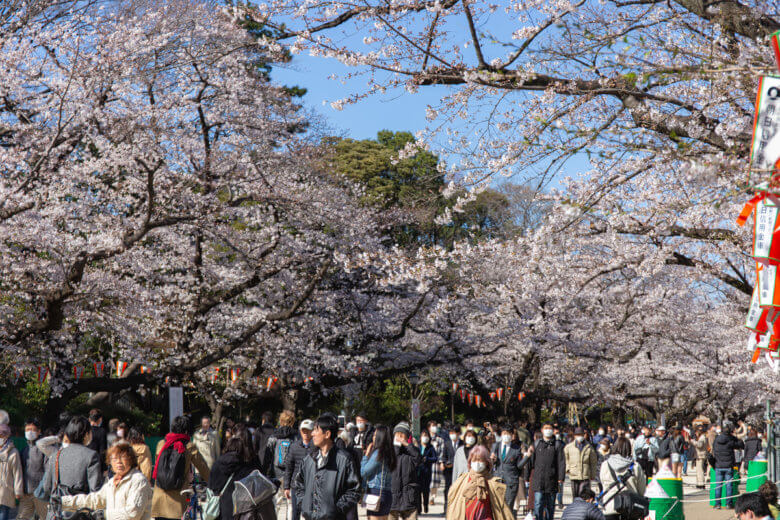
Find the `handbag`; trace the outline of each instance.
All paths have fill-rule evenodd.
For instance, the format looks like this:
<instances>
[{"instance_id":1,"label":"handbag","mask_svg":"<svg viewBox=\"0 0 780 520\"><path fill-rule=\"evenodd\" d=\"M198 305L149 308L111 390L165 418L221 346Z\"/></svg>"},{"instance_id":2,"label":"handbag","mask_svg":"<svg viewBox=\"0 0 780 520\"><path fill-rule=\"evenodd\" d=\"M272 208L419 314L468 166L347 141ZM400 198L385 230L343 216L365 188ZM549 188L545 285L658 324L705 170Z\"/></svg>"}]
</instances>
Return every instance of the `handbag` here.
<instances>
[{"instance_id":1,"label":"handbag","mask_svg":"<svg viewBox=\"0 0 780 520\"><path fill-rule=\"evenodd\" d=\"M62 449L61 447L57 452L55 460L55 480L49 498L48 496L49 506L52 512L52 518L55 520L79 520L84 514L79 511L63 511L62 506L62 497L67 496L71 494L68 489L64 489L60 482L59 460Z\"/></svg>"},{"instance_id":2,"label":"handbag","mask_svg":"<svg viewBox=\"0 0 780 520\"><path fill-rule=\"evenodd\" d=\"M379 494L366 494L364 498L364 506L368 512L378 512L380 509L381 497L381 493L383 488L385 471L384 470L385 466L383 462L381 473Z\"/></svg>"},{"instance_id":3,"label":"handbag","mask_svg":"<svg viewBox=\"0 0 780 520\"><path fill-rule=\"evenodd\" d=\"M233 473L229 478L218 495L215 495L211 489L207 488L206 491L206 499L202 509L204 520L215 520L220 517L220 499L233 479L234 475Z\"/></svg>"}]
</instances>

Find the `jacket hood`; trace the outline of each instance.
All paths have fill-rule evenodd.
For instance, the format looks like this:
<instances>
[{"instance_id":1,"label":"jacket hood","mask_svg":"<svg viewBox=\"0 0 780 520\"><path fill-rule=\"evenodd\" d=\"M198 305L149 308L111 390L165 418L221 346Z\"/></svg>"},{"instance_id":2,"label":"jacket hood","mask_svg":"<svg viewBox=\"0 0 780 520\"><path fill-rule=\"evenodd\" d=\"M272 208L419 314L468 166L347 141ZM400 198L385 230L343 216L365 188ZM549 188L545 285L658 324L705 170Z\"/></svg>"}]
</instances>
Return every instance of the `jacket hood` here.
<instances>
[{"instance_id":1,"label":"jacket hood","mask_svg":"<svg viewBox=\"0 0 780 520\"><path fill-rule=\"evenodd\" d=\"M227 476L238 471L242 465L237 452L229 452L221 455L219 459L220 463L224 465L224 471Z\"/></svg>"},{"instance_id":2,"label":"jacket hood","mask_svg":"<svg viewBox=\"0 0 780 520\"><path fill-rule=\"evenodd\" d=\"M295 429L291 427L287 426L283 426L275 429L273 435L274 437L279 438L291 438L295 437L296 433L297 433Z\"/></svg>"},{"instance_id":3,"label":"jacket hood","mask_svg":"<svg viewBox=\"0 0 780 520\"><path fill-rule=\"evenodd\" d=\"M613 454L607 459L607 463L614 469L616 473L621 473L628 469L634 461L630 458L627 458L617 454Z\"/></svg>"}]
</instances>

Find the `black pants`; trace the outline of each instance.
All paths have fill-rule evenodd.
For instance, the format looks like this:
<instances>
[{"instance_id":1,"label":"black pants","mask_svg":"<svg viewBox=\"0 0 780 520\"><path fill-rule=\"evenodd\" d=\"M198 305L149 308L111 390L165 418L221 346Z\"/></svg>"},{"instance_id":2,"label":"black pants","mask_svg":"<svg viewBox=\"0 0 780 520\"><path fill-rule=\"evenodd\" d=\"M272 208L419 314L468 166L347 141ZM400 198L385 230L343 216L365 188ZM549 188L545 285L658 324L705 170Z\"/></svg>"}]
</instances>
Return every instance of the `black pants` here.
<instances>
[{"instance_id":1,"label":"black pants","mask_svg":"<svg viewBox=\"0 0 780 520\"><path fill-rule=\"evenodd\" d=\"M518 481L510 482L512 481L507 481L506 484L505 499L507 506L511 509L513 518L516 518L515 501L518 493L519 483Z\"/></svg>"},{"instance_id":2,"label":"black pants","mask_svg":"<svg viewBox=\"0 0 780 520\"><path fill-rule=\"evenodd\" d=\"M418 513L423 512L427 514L428 512L430 493L430 484L426 486L424 484L420 486L418 494L418 503L417 507Z\"/></svg>"},{"instance_id":3,"label":"black pants","mask_svg":"<svg viewBox=\"0 0 780 520\"><path fill-rule=\"evenodd\" d=\"M646 459L638 459L638 463L642 468L647 478L651 478L654 473L654 462Z\"/></svg>"},{"instance_id":4,"label":"black pants","mask_svg":"<svg viewBox=\"0 0 780 520\"><path fill-rule=\"evenodd\" d=\"M291 498L290 502L291 502L292 513L291 520L300 520L300 511L298 507L295 493L294 488L291 491Z\"/></svg>"},{"instance_id":5,"label":"black pants","mask_svg":"<svg viewBox=\"0 0 780 520\"><path fill-rule=\"evenodd\" d=\"M572 494L573 498L579 497L583 489L590 487L590 480L571 480L571 484Z\"/></svg>"},{"instance_id":6,"label":"black pants","mask_svg":"<svg viewBox=\"0 0 780 520\"><path fill-rule=\"evenodd\" d=\"M448 504L448 495L452 482L453 471L452 468L446 468L443 474L445 484L444 487L444 513L446 517L446 513Z\"/></svg>"}]
</instances>

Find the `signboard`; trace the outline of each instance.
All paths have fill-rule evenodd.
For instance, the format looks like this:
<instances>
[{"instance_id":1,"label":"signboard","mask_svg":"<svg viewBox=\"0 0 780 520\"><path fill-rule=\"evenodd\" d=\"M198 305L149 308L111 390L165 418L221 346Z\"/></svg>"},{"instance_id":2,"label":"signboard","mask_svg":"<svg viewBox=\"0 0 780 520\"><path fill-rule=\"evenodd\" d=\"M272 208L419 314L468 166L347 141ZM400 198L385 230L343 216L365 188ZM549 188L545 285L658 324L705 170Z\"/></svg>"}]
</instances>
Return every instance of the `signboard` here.
<instances>
[{"instance_id":1,"label":"signboard","mask_svg":"<svg viewBox=\"0 0 780 520\"><path fill-rule=\"evenodd\" d=\"M171 426L174 419L179 416L183 415L184 411L183 394L183 387L169 387L169 427Z\"/></svg>"},{"instance_id":2,"label":"signboard","mask_svg":"<svg viewBox=\"0 0 780 520\"><path fill-rule=\"evenodd\" d=\"M760 78L756 105L751 152L751 172L750 183L753 185L770 180L776 162L780 157L780 77L765 75Z\"/></svg>"},{"instance_id":3,"label":"signboard","mask_svg":"<svg viewBox=\"0 0 780 520\"><path fill-rule=\"evenodd\" d=\"M421 416L420 399L412 399L411 404L411 412L412 428L412 432L415 437L419 438L421 431Z\"/></svg>"}]
</instances>

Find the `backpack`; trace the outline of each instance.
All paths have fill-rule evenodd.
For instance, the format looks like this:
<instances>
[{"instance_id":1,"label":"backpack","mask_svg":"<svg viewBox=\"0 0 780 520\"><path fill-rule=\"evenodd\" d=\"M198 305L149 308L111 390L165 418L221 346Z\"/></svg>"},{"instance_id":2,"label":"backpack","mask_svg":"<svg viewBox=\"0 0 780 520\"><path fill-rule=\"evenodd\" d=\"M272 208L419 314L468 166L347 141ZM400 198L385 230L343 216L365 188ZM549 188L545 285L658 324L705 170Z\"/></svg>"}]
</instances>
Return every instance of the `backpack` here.
<instances>
[{"instance_id":1,"label":"backpack","mask_svg":"<svg viewBox=\"0 0 780 520\"><path fill-rule=\"evenodd\" d=\"M179 490L183 488L185 479L186 453L180 453L171 446L161 452L159 456L159 461L157 465L157 475L155 483L160 489L167 490Z\"/></svg>"},{"instance_id":2,"label":"backpack","mask_svg":"<svg viewBox=\"0 0 780 520\"><path fill-rule=\"evenodd\" d=\"M289 439L278 439L276 443L275 448L274 465L284 470L285 466L285 461L292 441Z\"/></svg>"}]
</instances>

